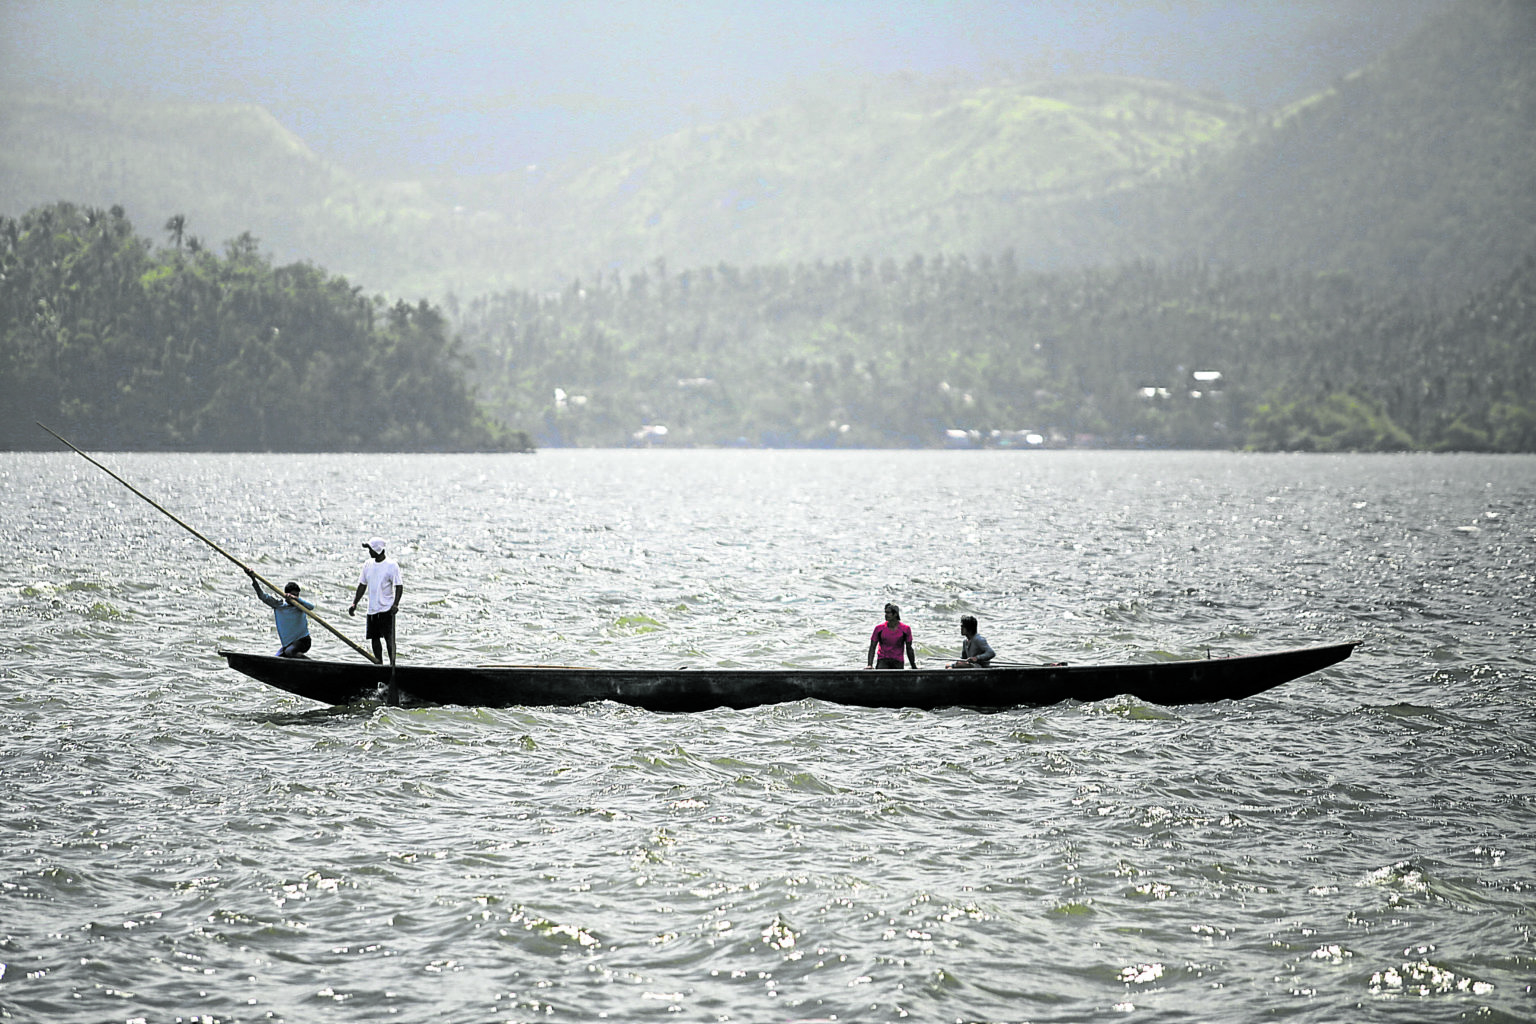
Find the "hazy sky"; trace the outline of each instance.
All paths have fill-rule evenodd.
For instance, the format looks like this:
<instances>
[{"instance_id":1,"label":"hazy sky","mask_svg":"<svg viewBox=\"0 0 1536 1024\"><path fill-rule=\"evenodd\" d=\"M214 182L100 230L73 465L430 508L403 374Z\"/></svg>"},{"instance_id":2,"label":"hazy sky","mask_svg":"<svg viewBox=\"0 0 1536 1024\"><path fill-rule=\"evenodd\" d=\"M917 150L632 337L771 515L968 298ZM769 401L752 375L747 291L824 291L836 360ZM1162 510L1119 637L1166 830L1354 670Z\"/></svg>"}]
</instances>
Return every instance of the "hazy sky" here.
<instances>
[{"instance_id":1,"label":"hazy sky","mask_svg":"<svg viewBox=\"0 0 1536 1024\"><path fill-rule=\"evenodd\" d=\"M693 120L755 110L797 88L847 74L908 72L986 77L1005 71L1095 71L1160 77L1258 107L1293 99L1368 61L1450 0L1081 0L909 2L894 0L700 0L569 0L565 2L327 2L323 0L0 0L0 87L261 104L317 151L360 174L504 171L675 129Z\"/></svg>"}]
</instances>

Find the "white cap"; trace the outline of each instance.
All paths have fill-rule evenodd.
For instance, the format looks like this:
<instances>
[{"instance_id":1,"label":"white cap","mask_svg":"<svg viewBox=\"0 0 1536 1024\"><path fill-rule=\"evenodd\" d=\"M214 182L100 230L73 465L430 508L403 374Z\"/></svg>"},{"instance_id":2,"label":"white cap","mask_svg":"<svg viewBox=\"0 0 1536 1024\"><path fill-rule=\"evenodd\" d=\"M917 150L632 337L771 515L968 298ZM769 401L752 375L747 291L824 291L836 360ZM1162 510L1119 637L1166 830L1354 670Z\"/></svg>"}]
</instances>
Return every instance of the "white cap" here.
<instances>
[{"instance_id":1,"label":"white cap","mask_svg":"<svg viewBox=\"0 0 1536 1024\"><path fill-rule=\"evenodd\" d=\"M368 547L372 553L376 555L385 553L385 543L383 538L375 537L368 540L364 546Z\"/></svg>"}]
</instances>

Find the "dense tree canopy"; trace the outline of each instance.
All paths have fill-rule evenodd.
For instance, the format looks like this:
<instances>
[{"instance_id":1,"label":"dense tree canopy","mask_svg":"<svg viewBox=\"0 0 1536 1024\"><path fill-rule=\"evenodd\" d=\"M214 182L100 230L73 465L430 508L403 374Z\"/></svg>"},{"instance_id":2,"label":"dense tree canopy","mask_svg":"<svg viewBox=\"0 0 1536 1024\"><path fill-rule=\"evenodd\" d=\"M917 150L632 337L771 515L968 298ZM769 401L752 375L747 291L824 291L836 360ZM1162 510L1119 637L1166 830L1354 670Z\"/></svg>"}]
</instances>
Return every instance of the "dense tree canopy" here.
<instances>
[{"instance_id":1,"label":"dense tree canopy","mask_svg":"<svg viewBox=\"0 0 1536 1024\"><path fill-rule=\"evenodd\" d=\"M308 263L274 267L248 233L231 240L220 257L187 232L185 219L174 215L165 226L173 246L162 251L138 236L120 208L103 210L61 203L35 210L18 220L0 219L0 447L38 447L47 441L33 422L42 421L91 447L240 450L427 450L525 447L527 441L488 420L467 388L465 361L441 311L426 303L391 305Z\"/></svg>"},{"instance_id":2,"label":"dense tree canopy","mask_svg":"<svg viewBox=\"0 0 1536 1024\"><path fill-rule=\"evenodd\" d=\"M1048 275L1021 271L1012 259L913 259L903 264L866 261L670 272L659 262L646 273L577 283L557 294L511 292L475 300L460 312L462 336L481 365L480 387L491 408L551 444L689 443L881 446L1026 443L1033 432L1045 443L1389 450L1410 447L1535 451L1536 261L1515 267L1504 282L1455 306L1371 293L1344 276L1227 271L1191 261Z\"/></svg>"},{"instance_id":3,"label":"dense tree canopy","mask_svg":"<svg viewBox=\"0 0 1536 1024\"><path fill-rule=\"evenodd\" d=\"M0 446L39 447L38 419L93 447L253 450L426 450L528 447L528 429L544 444L613 445L636 443L862 446L1089 444L1353 450L1438 449L1536 452L1536 258L1513 267L1502 281L1459 302L1376 293L1341 275L1229 270L1192 260L1048 274L1023 270L1013 258L942 258L669 270L660 260L643 272L579 281L556 293L513 291L448 304L457 325L430 303L387 302L306 262L274 267L245 233L214 254L173 215L163 249L136 235L122 212L58 204L0 223Z\"/></svg>"}]
</instances>

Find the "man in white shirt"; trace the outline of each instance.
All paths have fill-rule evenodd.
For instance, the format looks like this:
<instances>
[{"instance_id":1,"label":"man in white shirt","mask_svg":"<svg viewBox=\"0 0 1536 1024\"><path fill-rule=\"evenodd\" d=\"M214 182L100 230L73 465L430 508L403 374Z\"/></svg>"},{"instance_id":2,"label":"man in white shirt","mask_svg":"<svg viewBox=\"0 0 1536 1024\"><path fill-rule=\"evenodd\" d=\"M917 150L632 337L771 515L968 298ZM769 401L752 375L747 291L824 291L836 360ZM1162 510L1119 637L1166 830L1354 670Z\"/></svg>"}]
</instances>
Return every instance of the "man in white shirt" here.
<instances>
[{"instance_id":1,"label":"man in white shirt","mask_svg":"<svg viewBox=\"0 0 1536 1024\"><path fill-rule=\"evenodd\" d=\"M390 664L394 666L396 659L395 618L403 593L402 577L398 563L385 557L385 542L376 536L363 544L370 552L371 560L363 567L349 614L354 615L359 602L366 592L368 599L366 636L372 643L375 660L381 659L381 641L387 643Z\"/></svg>"}]
</instances>

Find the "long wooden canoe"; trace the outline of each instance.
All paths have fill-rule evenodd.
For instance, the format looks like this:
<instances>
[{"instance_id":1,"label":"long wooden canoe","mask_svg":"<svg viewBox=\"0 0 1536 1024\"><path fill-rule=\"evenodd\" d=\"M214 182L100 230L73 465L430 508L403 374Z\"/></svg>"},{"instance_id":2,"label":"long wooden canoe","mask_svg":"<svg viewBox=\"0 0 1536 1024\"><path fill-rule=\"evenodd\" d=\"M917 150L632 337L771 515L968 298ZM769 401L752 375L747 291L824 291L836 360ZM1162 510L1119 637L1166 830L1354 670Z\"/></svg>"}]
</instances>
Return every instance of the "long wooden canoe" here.
<instances>
[{"instance_id":1,"label":"long wooden canoe","mask_svg":"<svg viewBox=\"0 0 1536 1024\"><path fill-rule=\"evenodd\" d=\"M398 664L394 681L406 703L497 707L520 706L572 706L597 701L610 701L660 712L686 712L722 708L744 708L809 699L856 706L925 709L963 707L994 710L1019 706L1044 706L1067 700L1090 702L1125 694L1156 705L1198 704L1246 698L1347 659L1359 640L1258 655L1109 665L1051 665L960 670L937 668L890 670L803 668L743 669L653 669L498 666L455 667ZM231 668L275 687L321 703L341 705L382 697L391 671L388 665L278 657L220 650Z\"/></svg>"}]
</instances>

